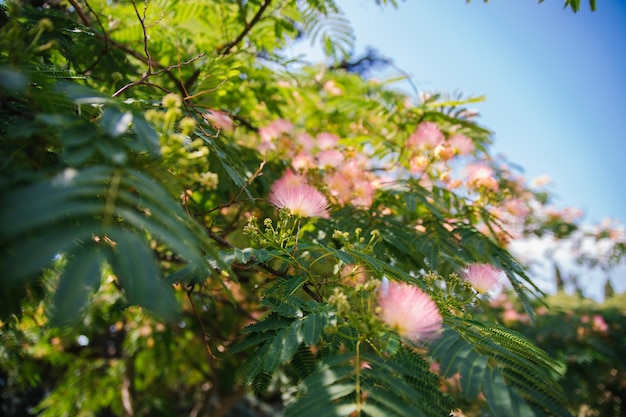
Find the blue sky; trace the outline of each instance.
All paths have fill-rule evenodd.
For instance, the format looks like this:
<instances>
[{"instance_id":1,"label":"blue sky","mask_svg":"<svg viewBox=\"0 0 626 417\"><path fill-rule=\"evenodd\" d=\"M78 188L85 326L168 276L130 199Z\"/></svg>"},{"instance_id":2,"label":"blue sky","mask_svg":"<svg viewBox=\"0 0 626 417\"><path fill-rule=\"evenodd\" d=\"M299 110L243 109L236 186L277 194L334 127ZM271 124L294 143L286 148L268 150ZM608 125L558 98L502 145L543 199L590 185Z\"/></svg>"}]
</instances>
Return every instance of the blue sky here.
<instances>
[{"instance_id":1,"label":"blue sky","mask_svg":"<svg viewBox=\"0 0 626 417\"><path fill-rule=\"evenodd\" d=\"M597 223L605 217L613 217L626 224L626 139L622 120L626 120L626 1L599 0L597 12L590 12L586 1L578 14L563 9L562 0L547 0L541 4L534 0L500 0L487 3L477 0L467 5L464 0L415 0L400 2L399 8L379 7L371 0L353 0L340 3L356 32L358 53L364 51L366 46L372 46L409 74L419 89L426 91L459 91L467 95L486 95L487 101L476 106L481 112L480 123L494 131L494 151L505 154L509 160L521 166L530 179L546 173L554 179L552 189L559 207L572 206L584 210L586 222Z\"/></svg>"}]
</instances>

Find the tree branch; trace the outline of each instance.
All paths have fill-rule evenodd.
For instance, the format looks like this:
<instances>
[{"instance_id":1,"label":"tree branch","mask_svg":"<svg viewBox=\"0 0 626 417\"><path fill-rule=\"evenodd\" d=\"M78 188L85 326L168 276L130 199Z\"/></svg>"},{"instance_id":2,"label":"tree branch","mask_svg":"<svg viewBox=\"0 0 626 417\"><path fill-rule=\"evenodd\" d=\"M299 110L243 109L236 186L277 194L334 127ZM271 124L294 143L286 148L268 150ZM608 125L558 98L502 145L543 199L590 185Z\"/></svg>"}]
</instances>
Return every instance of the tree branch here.
<instances>
[{"instance_id":1,"label":"tree branch","mask_svg":"<svg viewBox=\"0 0 626 417\"><path fill-rule=\"evenodd\" d=\"M271 0L265 0L251 21L246 24L242 32L232 41L224 46L218 48L218 52L223 55L228 55L235 46L241 42L246 35L250 32L254 25L258 23L267 7L271 4Z\"/></svg>"},{"instance_id":2,"label":"tree branch","mask_svg":"<svg viewBox=\"0 0 626 417\"><path fill-rule=\"evenodd\" d=\"M76 0L67 0L74 9L78 15L80 19L85 26L91 27L91 20L81 7Z\"/></svg>"},{"instance_id":3,"label":"tree branch","mask_svg":"<svg viewBox=\"0 0 626 417\"><path fill-rule=\"evenodd\" d=\"M176 69L189 64L199 59L205 55L202 53L184 62L173 65L163 68L156 72L152 72L151 70L145 74L138 80L125 85L115 92L112 97L116 97L128 89L135 86L142 84L149 84L145 82L148 78L164 73L170 74L172 70ZM150 60L149 67L152 63Z\"/></svg>"},{"instance_id":4,"label":"tree branch","mask_svg":"<svg viewBox=\"0 0 626 417\"><path fill-rule=\"evenodd\" d=\"M148 5L147 0L144 0L144 4L143 17L139 13L135 0L131 0L137 17L140 22L143 34L143 38L144 52L147 58L148 72L146 73L151 74L153 70L152 65L152 59L148 47L148 39L147 30L145 24L147 9Z\"/></svg>"}]
</instances>

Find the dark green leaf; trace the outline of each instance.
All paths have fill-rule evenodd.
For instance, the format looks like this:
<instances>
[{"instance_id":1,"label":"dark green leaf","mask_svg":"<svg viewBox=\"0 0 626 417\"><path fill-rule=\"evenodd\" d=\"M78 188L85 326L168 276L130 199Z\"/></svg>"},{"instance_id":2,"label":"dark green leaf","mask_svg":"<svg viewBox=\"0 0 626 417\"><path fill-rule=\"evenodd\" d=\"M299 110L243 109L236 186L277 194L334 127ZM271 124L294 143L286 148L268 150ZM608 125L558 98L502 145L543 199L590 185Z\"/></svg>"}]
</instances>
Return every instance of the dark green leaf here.
<instances>
[{"instance_id":1,"label":"dark green leaf","mask_svg":"<svg viewBox=\"0 0 626 417\"><path fill-rule=\"evenodd\" d=\"M100 282L100 270L104 258L102 254L95 244L91 244L78 249L66 255L66 265L60 277L53 299L53 324L69 324L78 320L80 316L79 314L87 303L90 293L98 289Z\"/></svg>"},{"instance_id":2,"label":"dark green leaf","mask_svg":"<svg viewBox=\"0 0 626 417\"><path fill-rule=\"evenodd\" d=\"M103 112L101 124L105 132L112 137L117 137L127 132L133 120L133 114L129 112L123 112L115 107L106 107Z\"/></svg>"},{"instance_id":3,"label":"dark green leaf","mask_svg":"<svg viewBox=\"0 0 626 417\"><path fill-rule=\"evenodd\" d=\"M149 247L146 241L135 234L111 228L107 233L116 244L109 257L112 268L120 283L129 302L148 308L170 321L176 318L179 308L171 287L166 284L161 280L160 273L154 254Z\"/></svg>"}]
</instances>

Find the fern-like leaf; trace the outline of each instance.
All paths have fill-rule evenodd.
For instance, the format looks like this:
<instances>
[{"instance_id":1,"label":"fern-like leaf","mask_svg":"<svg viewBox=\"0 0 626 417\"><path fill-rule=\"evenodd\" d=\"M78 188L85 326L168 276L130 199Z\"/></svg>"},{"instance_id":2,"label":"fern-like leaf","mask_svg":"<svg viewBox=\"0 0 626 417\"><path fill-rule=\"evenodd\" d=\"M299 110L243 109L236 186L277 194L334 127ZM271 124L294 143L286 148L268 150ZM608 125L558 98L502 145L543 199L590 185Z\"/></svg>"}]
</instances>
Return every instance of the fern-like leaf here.
<instances>
[{"instance_id":1,"label":"fern-like leaf","mask_svg":"<svg viewBox=\"0 0 626 417\"><path fill-rule=\"evenodd\" d=\"M332 2L325 2L307 1L302 13L304 30L310 37L313 43L318 41L322 44L324 52L330 57L337 61L347 58L354 45L355 37L354 33L349 21L337 5Z\"/></svg>"},{"instance_id":2,"label":"fern-like leaf","mask_svg":"<svg viewBox=\"0 0 626 417\"><path fill-rule=\"evenodd\" d=\"M547 354L536 347L522 336L500 326L464 319L448 317L444 321L451 327L446 329L440 339L431 345L430 354L440 362L440 372L447 378L459 373L462 393L469 399L474 399L479 392L483 392L494 415L509 415L540 416L546 414L567 417L571 416L564 404L565 398L555 379L562 371L560 364L549 358Z\"/></svg>"}]
</instances>

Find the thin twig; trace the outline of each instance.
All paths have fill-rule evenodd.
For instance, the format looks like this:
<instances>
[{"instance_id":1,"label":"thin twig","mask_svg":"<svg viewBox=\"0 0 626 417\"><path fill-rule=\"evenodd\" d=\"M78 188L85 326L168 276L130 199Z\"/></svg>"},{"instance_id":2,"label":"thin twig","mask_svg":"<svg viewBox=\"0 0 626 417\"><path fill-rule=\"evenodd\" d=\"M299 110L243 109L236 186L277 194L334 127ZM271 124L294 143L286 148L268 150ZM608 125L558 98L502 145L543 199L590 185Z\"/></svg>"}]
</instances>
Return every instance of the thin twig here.
<instances>
[{"instance_id":1,"label":"thin twig","mask_svg":"<svg viewBox=\"0 0 626 417\"><path fill-rule=\"evenodd\" d=\"M229 202L220 205L200 214L207 214L223 208L229 207L236 203L243 192L261 173L267 161L268 160L262 160L260 165L250 178L246 182L239 190L238 194L232 198Z\"/></svg>"},{"instance_id":2,"label":"thin twig","mask_svg":"<svg viewBox=\"0 0 626 417\"><path fill-rule=\"evenodd\" d=\"M143 84L149 85L149 83L146 83L145 80L151 77L165 73L169 73L173 70L182 66L187 65L199 59L205 55L202 53L186 61L160 69L159 71L147 73L142 76L139 80L129 83L122 87L111 96L116 97L118 96L128 89L138 85ZM155 84L151 86L156 86Z\"/></svg>"},{"instance_id":3,"label":"thin twig","mask_svg":"<svg viewBox=\"0 0 626 417\"><path fill-rule=\"evenodd\" d=\"M150 53L149 54L147 29L145 23L148 4L147 0L144 0L143 18L140 14L136 4L135 0L131 0L136 14L139 21L140 21L143 34L144 52L146 56L147 60L148 70L148 75L152 73L153 70L152 65L152 59Z\"/></svg>"},{"instance_id":4,"label":"thin twig","mask_svg":"<svg viewBox=\"0 0 626 417\"><path fill-rule=\"evenodd\" d=\"M213 354L211 349L208 343L208 339L209 335L206 330L203 322L198 313L194 302L191 295L192 295L194 288L193 284L187 290L187 296L189 300L192 307L193 312L200 326L203 333L203 337L202 338L204 346L211 360L218 360L218 358Z\"/></svg>"},{"instance_id":5,"label":"thin twig","mask_svg":"<svg viewBox=\"0 0 626 417\"><path fill-rule=\"evenodd\" d=\"M201 91L192 95L186 95L183 100L188 101L190 100L198 97L205 94L209 94L214 92L221 88L228 80L228 78L225 78L215 87L211 89ZM186 91L186 87L184 87L185 89Z\"/></svg>"},{"instance_id":6,"label":"thin twig","mask_svg":"<svg viewBox=\"0 0 626 417\"><path fill-rule=\"evenodd\" d=\"M95 18L106 40L107 45L107 49L109 45L109 39L108 34L105 29L103 24L98 13L95 12L87 0L84 0L85 4L87 7L89 11Z\"/></svg>"},{"instance_id":7,"label":"thin twig","mask_svg":"<svg viewBox=\"0 0 626 417\"><path fill-rule=\"evenodd\" d=\"M245 26L242 32L232 41L224 46L218 48L218 52L223 55L228 55L235 46L240 43L243 39L250 31L254 26L254 25L258 23L262 16L264 12L271 3L272 0L265 0L253 18Z\"/></svg>"}]
</instances>

